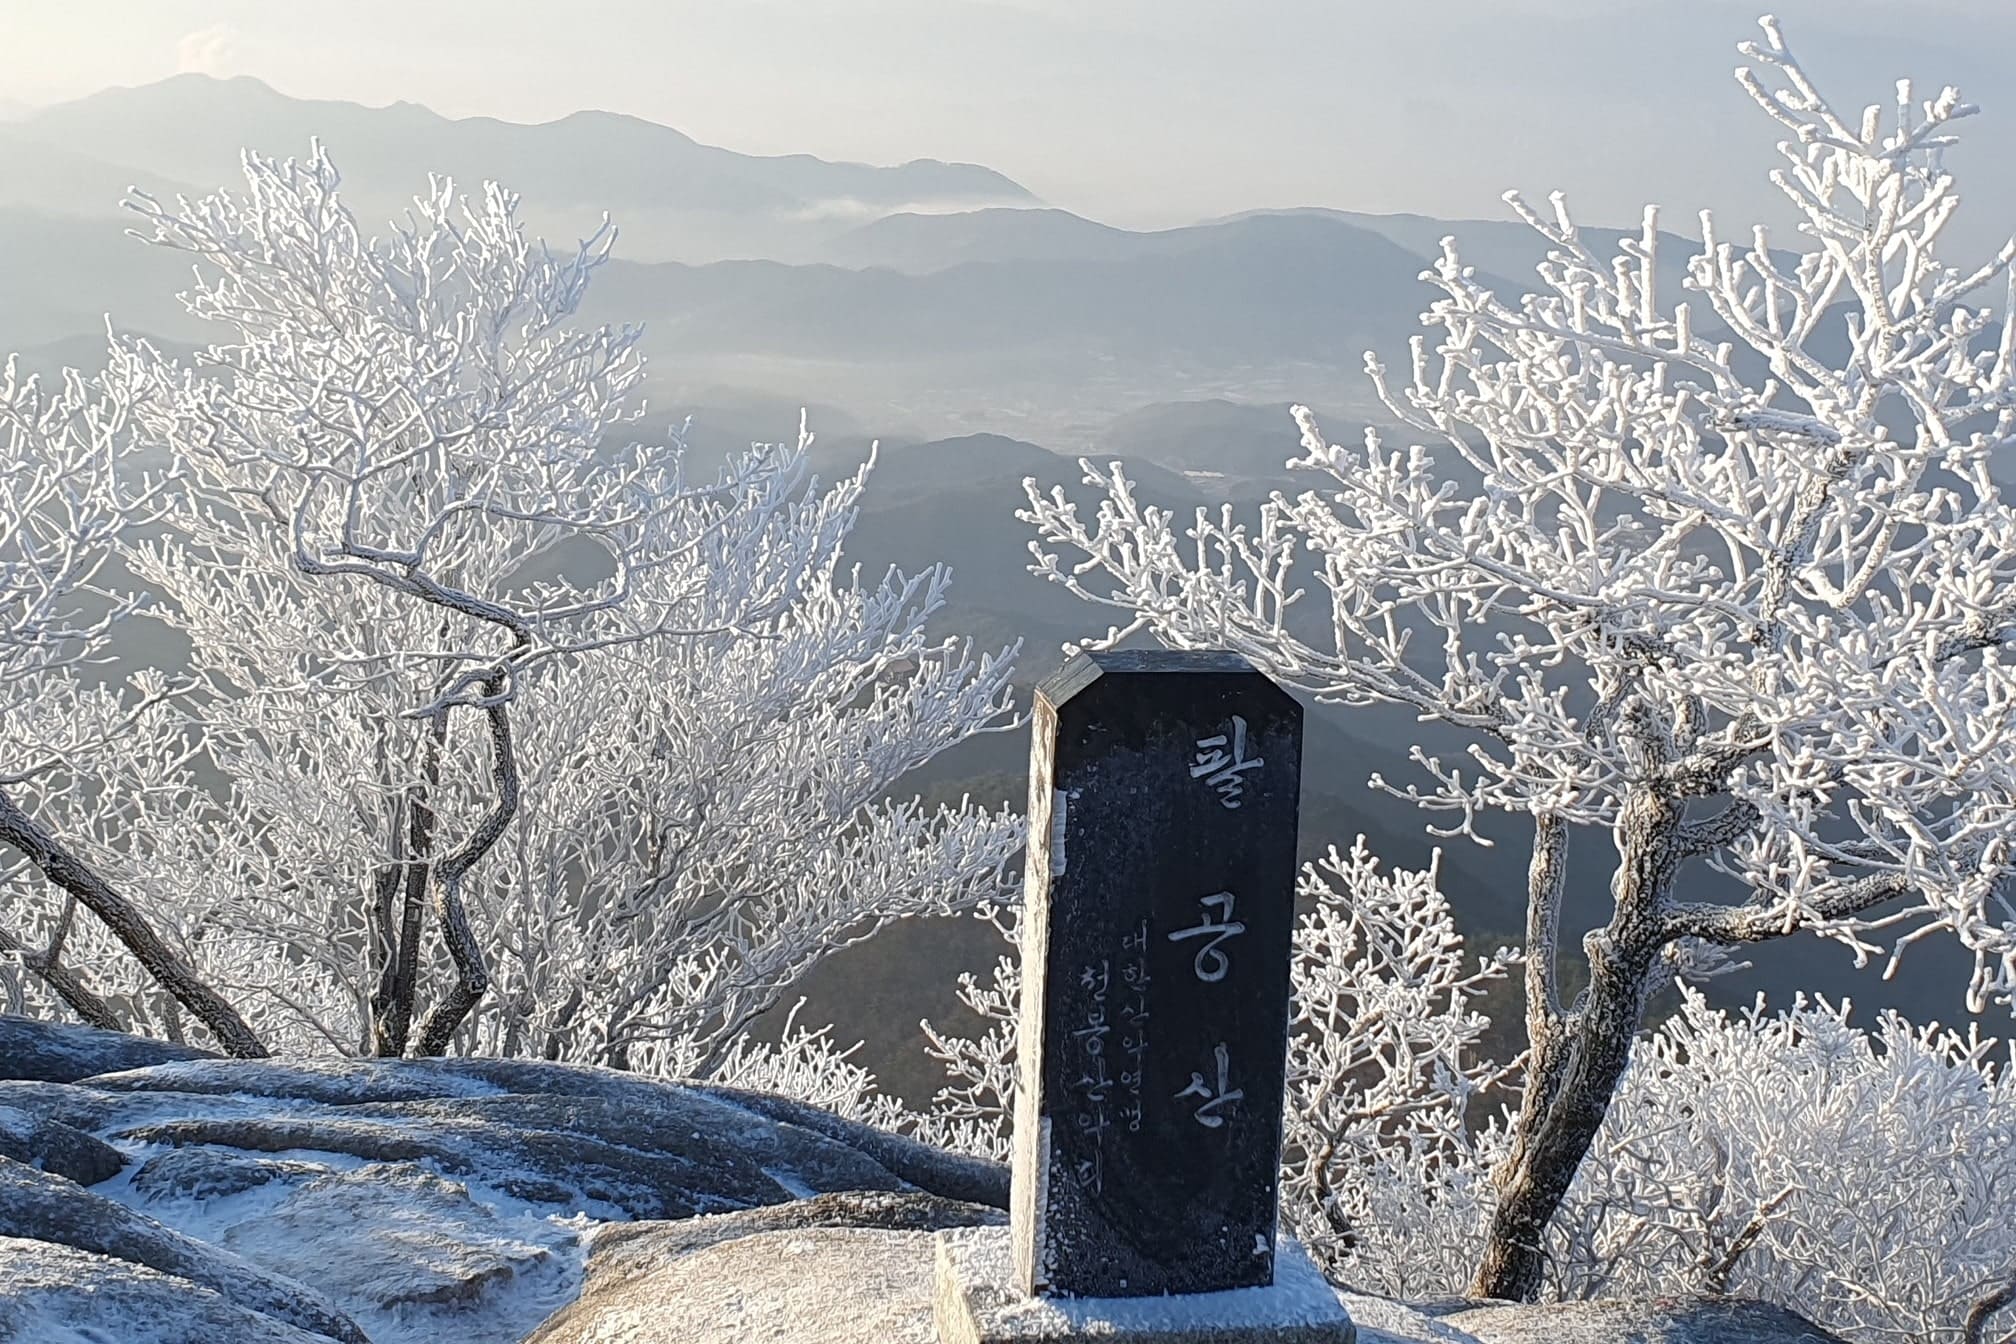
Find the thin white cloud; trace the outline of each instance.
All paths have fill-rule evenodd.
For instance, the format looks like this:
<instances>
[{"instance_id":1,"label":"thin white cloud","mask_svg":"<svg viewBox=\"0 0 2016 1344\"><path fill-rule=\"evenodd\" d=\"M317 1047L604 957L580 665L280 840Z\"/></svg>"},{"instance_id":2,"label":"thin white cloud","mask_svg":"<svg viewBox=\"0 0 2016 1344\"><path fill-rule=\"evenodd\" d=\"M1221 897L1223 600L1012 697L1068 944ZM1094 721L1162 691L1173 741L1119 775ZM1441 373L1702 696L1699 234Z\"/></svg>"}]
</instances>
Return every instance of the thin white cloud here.
<instances>
[{"instance_id":1,"label":"thin white cloud","mask_svg":"<svg viewBox=\"0 0 2016 1344\"><path fill-rule=\"evenodd\" d=\"M185 34L176 43L177 69L178 73L199 73L217 77L226 77L239 72L243 43L238 29L228 23L219 23Z\"/></svg>"}]
</instances>

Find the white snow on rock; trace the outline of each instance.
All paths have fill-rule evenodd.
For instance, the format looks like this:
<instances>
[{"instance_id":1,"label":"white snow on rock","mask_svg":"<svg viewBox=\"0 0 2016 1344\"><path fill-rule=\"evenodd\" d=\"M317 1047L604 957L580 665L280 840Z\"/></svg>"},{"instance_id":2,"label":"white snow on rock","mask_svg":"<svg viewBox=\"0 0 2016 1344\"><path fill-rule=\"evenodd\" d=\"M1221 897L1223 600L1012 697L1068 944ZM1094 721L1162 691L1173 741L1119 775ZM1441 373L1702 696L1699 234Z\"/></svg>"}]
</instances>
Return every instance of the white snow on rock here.
<instances>
[{"instance_id":1,"label":"white snow on rock","mask_svg":"<svg viewBox=\"0 0 2016 1344\"><path fill-rule=\"evenodd\" d=\"M198 1059L163 1063L92 1076L88 1084L92 1089L127 1092L244 1095L266 1099L339 1104L406 1101L444 1097L477 1097L501 1094L507 1089L446 1063L427 1060L400 1061L397 1071L387 1070L379 1060L274 1060Z\"/></svg>"},{"instance_id":2,"label":"white snow on rock","mask_svg":"<svg viewBox=\"0 0 2016 1344\"><path fill-rule=\"evenodd\" d=\"M276 1209L230 1226L222 1242L256 1264L297 1279L313 1280L355 1316L418 1304L466 1304L522 1274L549 1265L555 1251L575 1244L577 1233L543 1218L513 1218L471 1198L469 1188L410 1163L371 1163L347 1172L333 1172L293 1189Z\"/></svg>"},{"instance_id":3,"label":"white snow on rock","mask_svg":"<svg viewBox=\"0 0 2016 1344\"><path fill-rule=\"evenodd\" d=\"M212 1289L242 1307L349 1344L367 1344L367 1337L345 1313L313 1286L270 1273L220 1245L185 1233L104 1193L110 1181L88 1190L73 1181L0 1157L0 1235L54 1245L143 1266Z\"/></svg>"},{"instance_id":4,"label":"white snow on rock","mask_svg":"<svg viewBox=\"0 0 2016 1344\"><path fill-rule=\"evenodd\" d=\"M525 1202L479 1182L454 1181L418 1162L371 1163L346 1154L307 1151L249 1155L217 1149L127 1145L132 1159L126 1174L98 1190L194 1237L218 1245L269 1272L312 1285L352 1316L374 1344L453 1344L516 1340L579 1293L582 1259L593 1220Z\"/></svg>"},{"instance_id":5,"label":"white snow on rock","mask_svg":"<svg viewBox=\"0 0 2016 1344\"><path fill-rule=\"evenodd\" d=\"M0 1237L0 1344L248 1344L331 1344L327 1338L238 1305L218 1292L185 1279L124 1261L38 1240Z\"/></svg>"}]
</instances>

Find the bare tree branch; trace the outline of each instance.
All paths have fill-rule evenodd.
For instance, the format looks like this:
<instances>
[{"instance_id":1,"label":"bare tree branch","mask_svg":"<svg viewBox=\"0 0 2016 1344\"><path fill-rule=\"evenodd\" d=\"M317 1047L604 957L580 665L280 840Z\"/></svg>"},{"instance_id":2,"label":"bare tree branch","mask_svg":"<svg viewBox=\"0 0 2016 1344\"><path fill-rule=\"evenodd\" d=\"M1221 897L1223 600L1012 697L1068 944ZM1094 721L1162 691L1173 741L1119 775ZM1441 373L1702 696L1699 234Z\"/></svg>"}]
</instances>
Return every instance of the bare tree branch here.
<instances>
[{"instance_id":1,"label":"bare tree branch","mask_svg":"<svg viewBox=\"0 0 2016 1344\"><path fill-rule=\"evenodd\" d=\"M22 853L50 882L86 906L103 921L155 980L202 1021L226 1052L237 1057L262 1058L269 1052L239 1013L162 940L144 914L76 856L35 823L6 795L0 792L0 840Z\"/></svg>"}]
</instances>

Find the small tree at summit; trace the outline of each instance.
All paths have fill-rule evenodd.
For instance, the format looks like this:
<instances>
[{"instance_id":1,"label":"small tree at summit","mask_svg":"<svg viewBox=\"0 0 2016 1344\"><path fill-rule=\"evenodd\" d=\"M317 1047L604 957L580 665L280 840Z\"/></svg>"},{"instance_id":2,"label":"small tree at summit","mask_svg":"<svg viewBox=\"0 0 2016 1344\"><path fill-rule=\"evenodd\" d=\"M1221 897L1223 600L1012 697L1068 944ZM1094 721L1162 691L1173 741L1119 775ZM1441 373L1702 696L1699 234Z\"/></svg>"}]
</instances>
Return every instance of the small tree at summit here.
<instances>
[{"instance_id":1,"label":"small tree at summit","mask_svg":"<svg viewBox=\"0 0 2016 1344\"><path fill-rule=\"evenodd\" d=\"M1429 782L1404 793L1466 834L1488 809L1529 816L1526 1082L1473 1290L1494 1297L1530 1298L1542 1281L1542 1237L1605 1117L1651 994L1670 973L1706 968L1718 949L1812 931L1867 955L1945 929L1974 954L1973 1007L2016 993L2016 908L2008 897L2016 803L2016 508L1993 468L2016 435L2015 243L1977 267L1948 266L1935 248L1958 200L1942 161L1955 122L1974 111L1953 90L1846 121L1820 97L1768 17L1738 81L1789 134L1775 181L1803 217L1804 250L1789 258L1758 228L1747 247L1724 243L1708 214L1680 303L1660 294L1656 212L1613 259L1594 254L1557 196L1551 219L1507 197L1550 246L1539 291L1509 304L1479 284L1450 242L1428 279L1440 289L1405 383L1367 356L1377 395L1421 445L1394 453L1370 430L1357 450L1331 442L1301 407L1302 468L1323 475L1322 491L1271 499L1253 527L1201 514L1187 531L1137 501L1119 468L1085 473L1106 494L1089 524L1060 490L1027 486L1038 572L1131 617L1100 644L1143 629L1177 647L1226 646L1327 701L1401 704L1472 736L1467 765L1414 753ZM1615 854L1610 919L1585 941L1591 979L1572 1003L1561 1001L1559 919L1570 832L1608 831ZM1290 631L1300 552L1313 552L1333 620L1328 644ZM1705 865L1748 889L1733 905L1686 899L1686 874Z\"/></svg>"},{"instance_id":2,"label":"small tree at summit","mask_svg":"<svg viewBox=\"0 0 2016 1344\"><path fill-rule=\"evenodd\" d=\"M69 370L51 386L21 375L11 358L0 373L0 838L13 860L0 859L0 892L32 883L45 898L10 904L0 923L0 957L14 962L85 1022L115 1030L126 1023L83 961L95 936L78 928L91 923L165 991L170 1009L187 1008L234 1055L263 1055L264 1045L236 1009L202 978L148 910L93 871L47 821L89 788L78 762L106 741L130 734L172 691L165 679L147 672L135 678L131 694L86 683L81 666L104 658L110 632L134 610L132 601L106 601L95 583L122 536L160 510L165 481L140 469L132 420L136 381L131 361L115 358L104 373L90 379ZM98 799L101 826L119 826L125 805ZM9 1000L23 1001L22 986L14 984Z\"/></svg>"},{"instance_id":3,"label":"small tree at summit","mask_svg":"<svg viewBox=\"0 0 2016 1344\"><path fill-rule=\"evenodd\" d=\"M1000 900L1021 832L1016 817L967 806L929 810L888 796L905 771L1005 715L1010 660L925 634L949 583L942 567L864 584L838 566L869 468L822 489L808 471L809 439L749 450L710 481L689 482L679 441L625 442L643 372L635 330L569 322L608 251L609 232L557 257L523 232L514 196L494 186L468 199L440 180L385 237L367 236L340 198L337 171L320 149L303 161L245 156L245 191L167 204L136 195L145 240L190 254L199 278L184 302L221 329L221 341L185 365L134 339L114 338L132 439L176 467L147 537L122 537L124 563L156 596L140 609L187 641L188 686L93 747L100 793L48 800L53 830L92 835L88 859L172 929L187 964L241 1010L275 1051L401 1054L466 1049L701 1073L735 1057L742 1029L821 956L896 917ZM82 923L69 948L148 1028L159 1021L160 988ZM23 882L21 907L38 930L65 918L47 887ZM96 797L124 799L116 833L94 825Z\"/></svg>"}]
</instances>

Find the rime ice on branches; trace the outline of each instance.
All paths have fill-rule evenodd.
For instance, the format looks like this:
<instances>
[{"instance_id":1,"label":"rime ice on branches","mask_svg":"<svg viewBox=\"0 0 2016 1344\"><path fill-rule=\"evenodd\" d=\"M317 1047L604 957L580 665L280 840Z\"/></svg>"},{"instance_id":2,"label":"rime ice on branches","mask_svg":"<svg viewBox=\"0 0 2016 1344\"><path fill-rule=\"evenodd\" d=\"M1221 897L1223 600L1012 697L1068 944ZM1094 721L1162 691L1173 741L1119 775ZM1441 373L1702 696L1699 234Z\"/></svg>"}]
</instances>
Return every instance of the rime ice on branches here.
<instances>
[{"instance_id":1,"label":"rime ice on branches","mask_svg":"<svg viewBox=\"0 0 2016 1344\"><path fill-rule=\"evenodd\" d=\"M1106 642L1143 628L1178 648L1229 646L1281 679L1343 704L1394 703L1470 735L1462 760L1413 753L1424 779L1396 789L1465 837L1487 810L1531 818L1526 984L1533 1063L1478 1293L1527 1297L1540 1283L1539 1240L1603 1117L1650 993L1671 973L1710 968L1717 949L1807 931L1842 941L1861 959L1945 930L1974 956L1974 1007L2016 995L2016 732L2016 507L1993 469L2016 441L2016 242L1980 264L1951 264L1939 245L1959 198L1943 157L1969 107L1952 89L1844 119L1823 99L1769 19L1740 84L1788 134L1775 180L1803 221L1791 252L1760 228L1733 244L1709 217L1675 294L1656 210L1614 256L1598 256L1558 195L1547 214L1508 198L1549 245L1536 289L1514 300L1490 292L1449 239L1428 280L1441 290L1403 376L1366 357L1379 398L1411 444L1395 451L1370 429L1357 448L1334 442L1297 407L1310 490L1262 505L1256 524L1200 513L1188 528L1137 499L1118 467L1084 470L1102 496L1089 520L1059 489L1026 488L1039 573L1128 616ZM1568 832L1614 848L1613 917L1590 938L1591 984L1574 1004L1561 1001L1556 942ZM1689 900L1685 873L1703 865L1735 877L1748 894L1729 905ZM1325 642L1287 619L1310 579L1305 554L1332 626Z\"/></svg>"}]
</instances>

